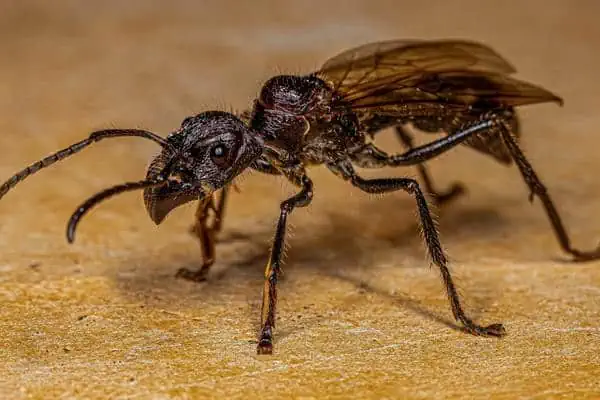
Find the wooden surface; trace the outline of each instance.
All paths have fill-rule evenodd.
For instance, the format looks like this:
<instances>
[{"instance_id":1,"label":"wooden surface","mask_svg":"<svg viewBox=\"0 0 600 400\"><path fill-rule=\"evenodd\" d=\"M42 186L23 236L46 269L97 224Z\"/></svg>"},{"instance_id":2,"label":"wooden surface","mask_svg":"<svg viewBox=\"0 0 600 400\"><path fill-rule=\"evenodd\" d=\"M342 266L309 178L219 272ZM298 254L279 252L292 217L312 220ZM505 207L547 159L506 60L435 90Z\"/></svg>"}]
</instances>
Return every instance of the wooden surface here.
<instances>
[{"instance_id":1,"label":"wooden surface","mask_svg":"<svg viewBox=\"0 0 600 400\"><path fill-rule=\"evenodd\" d=\"M27 180L0 201L0 397L7 398L350 398L600 398L600 263L573 264L561 253L539 204L528 204L526 189L517 171L461 147L430 164L439 187L458 179L468 185L469 194L438 212L442 239L469 313L481 323L504 322L509 335L501 340L471 337L455 329L437 271L428 267L418 232L413 201L400 193L381 198L365 196L320 169L311 172L317 189L313 207L292 214L293 231L281 290L275 356L258 358L255 353L263 270L280 203L293 189L277 179L253 175L241 181L241 193L233 195L226 222L224 239L246 234L246 239L226 241L218 246L218 262L207 283L193 284L173 278L178 267L199 265L200 248L188 232L195 209L190 205L175 212L157 229L146 215L139 193L125 194L100 206L81 223L77 243L68 246L64 238L65 221L79 203L98 190L120 182L140 179L156 146L135 138L102 143ZM109 127L143 127L165 135L187 115L209 109L242 109L248 106L264 80L276 73L306 73L340 50L369 41L396 38L462 37L486 42L518 66L519 77L538 83L565 97L565 106L543 105L522 110L525 150L551 192L578 247L592 248L600 238L600 74L600 3L593 1L383 1L345 2L127 1L38 1L0 2L0 173L3 180L29 163L86 136L91 130ZM379 142L392 152L401 148L387 133ZM415 175L414 169L381 171L377 175Z\"/></svg>"}]
</instances>

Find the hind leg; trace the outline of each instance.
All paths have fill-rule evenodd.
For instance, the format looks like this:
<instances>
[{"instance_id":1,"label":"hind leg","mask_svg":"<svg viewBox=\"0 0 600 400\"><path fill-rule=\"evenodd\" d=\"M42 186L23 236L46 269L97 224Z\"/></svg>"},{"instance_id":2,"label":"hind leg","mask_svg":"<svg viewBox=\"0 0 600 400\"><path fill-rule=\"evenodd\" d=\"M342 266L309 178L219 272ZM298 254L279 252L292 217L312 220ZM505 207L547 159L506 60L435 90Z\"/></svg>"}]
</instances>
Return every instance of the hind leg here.
<instances>
[{"instance_id":1,"label":"hind leg","mask_svg":"<svg viewBox=\"0 0 600 400\"><path fill-rule=\"evenodd\" d=\"M530 191L529 200L532 202L536 196L541 200L542 205L549 220L555 235L563 251L573 256L574 261L588 261L600 259L600 245L593 249L589 250L584 250L574 247L554 203L549 194L548 191L521 150L511 130L512 128L510 121L500 120L500 134Z\"/></svg>"},{"instance_id":2,"label":"hind leg","mask_svg":"<svg viewBox=\"0 0 600 400\"><path fill-rule=\"evenodd\" d=\"M430 175L424 163L422 163L416 165L416 166L420 179L423 183L425 189L430 195L437 205L442 205L453 200L462 194L466 192L464 185L459 182L455 182L451 184L450 188L440 191L436 190L434 186ZM404 127L399 125L395 127L395 129L397 136L402 143L408 150L412 150L415 146L414 145L413 137L406 131Z\"/></svg>"},{"instance_id":3,"label":"hind leg","mask_svg":"<svg viewBox=\"0 0 600 400\"><path fill-rule=\"evenodd\" d=\"M449 270L447 257L442 247L438 233L426 199L416 180L408 178L390 178L368 179L363 178L356 173L351 163L343 160L334 164L329 164L328 168L335 174L366 193L380 194L403 191L412 196L416 203L420 224L422 228L423 236L430 258L439 269L455 319L461 323L466 331L475 335L501 337L506 334L503 324L497 323L485 326L478 324L471 319L464 310L459 294Z\"/></svg>"}]
</instances>

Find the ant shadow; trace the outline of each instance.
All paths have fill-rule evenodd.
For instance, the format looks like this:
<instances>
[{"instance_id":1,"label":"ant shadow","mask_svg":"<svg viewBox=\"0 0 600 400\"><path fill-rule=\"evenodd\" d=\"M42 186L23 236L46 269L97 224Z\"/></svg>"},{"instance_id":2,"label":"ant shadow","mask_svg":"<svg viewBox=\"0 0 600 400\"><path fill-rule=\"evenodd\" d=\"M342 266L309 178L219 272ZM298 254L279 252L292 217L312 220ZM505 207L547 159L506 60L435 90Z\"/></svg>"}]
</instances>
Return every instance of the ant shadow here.
<instances>
[{"instance_id":1,"label":"ant shadow","mask_svg":"<svg viewBox=\"0 0 600 400\"><path fill-rule=\"evenodd\" d=\"M286 240L292 245L286 253L285 273L279 286L282 292L293 291L293 285L286 289L286 281L300 273L312 272L350 283L363 290L389 297L398 305L428 319L456 330L464 330L453 321L428 310L417 301L407 296L396 293L392 294L367 279L353 277L353 270L368 273L370 266L385 258L391 252L402 252L403 256L422 260L404 268L426 266L425 248L419 232L419 223L414 210L414 200L389 196L361 201L352 213L345 210L328 210L322 214L312 213L312 218L301 225L296 225ZM115 277L118 285L124 291L151 294L158 290L167 293L174 293L188 301L201 304L205 302L226 302L232 296L240 293L255 293L254 298L248 300L248 316L255 325L260 306L260 292L263 280L263 272L275 226L274 221L253 224L250 234L227 230L227 221L222 241L217 244L217 262L213 267L207 281L202 283L184 282L174 277L178 267L198 268L200 264L199 254L195 252L190 256L159 260L144 258L135 261L145 267L137 273ZM493 238L495 230L505 222L493 208L454 207L453 203L436 209L437 219L447 236L458 235L467 239L479 237L484 234ZM488 301L469 295L469 303L479 304ZM279 331L278 340L292 333ZM163 307L160 299L153 299L152 304ZM478 310L468 307L471 314L476 314ZM291 215L291 220L299 214L300 209ZM364 218L364 216L384 215L380 217ZM432 279L436 279L438 274L432 274ZM195 245L191 237L190 244Z\"/></svg>"}]
</instances>

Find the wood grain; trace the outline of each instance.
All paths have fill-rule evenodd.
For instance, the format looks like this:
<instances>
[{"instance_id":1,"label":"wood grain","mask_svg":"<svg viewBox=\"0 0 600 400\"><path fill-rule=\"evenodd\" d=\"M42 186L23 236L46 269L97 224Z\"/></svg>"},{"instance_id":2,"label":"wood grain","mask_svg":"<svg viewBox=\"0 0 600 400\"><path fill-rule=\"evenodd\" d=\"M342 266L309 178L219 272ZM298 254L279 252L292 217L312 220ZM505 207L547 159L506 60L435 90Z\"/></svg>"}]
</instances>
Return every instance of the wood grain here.
<instances>
[{"instance_id":1,"label":"wood grain","mask_svg":"<svg viewBox=\"0 0 600 400\"><path fill-rule=\"evenodd\" d=\"M468 195L437 212L442 239L469 312L480 323L505 322L509 335L501 340L472 337L456 331L437 272L428 267L416 224L414 203L408 196L368 197L338 181L324 170L313 170L316 195L312 208L292 214L293 231L281 291L274 357L255 356L263 270L280 203L293 189L275 178L252 175L240 180L241 193L233 195L215 268L208 282L199 285L174 279L178 267L200 265L199 247L189 232L194 211L192 206L175 211L159 228L154 226L144 211L140 193L125 194L98 207L81 223L76 244L69 246L64 237L66 220L80 202L103 187L141 178L151 156L159 150L151 143L133 138L104 142L27 180L0 201L0 397L5 398L400 398L600 398L600 263L572 264L561 253L539 204L530 204L518 172L463 147L430 163L439 187L458 179L468 185ZM276 73L310 72L329 56L359 43L394 38L458 37L485 41L517 65L520 77L542 85L564 97L566 106L547 105L523 108L524 148L558 205L576 244L591 249L600 238L600 134L600 52L600 3L589 1L476 2L462 1L237 2L233 1L95 2L30 0L25 2L5 1L0 5L0 173L3 179L30 163L87 135L92 130L110 127L146 128L165 135L187 115L209 109L244 109L265 79ZM392 135L384 135L380 143L391 151L400 149ZM377 171L378 175L415 175L415 170Z\"/></svg>"}]
</instances>

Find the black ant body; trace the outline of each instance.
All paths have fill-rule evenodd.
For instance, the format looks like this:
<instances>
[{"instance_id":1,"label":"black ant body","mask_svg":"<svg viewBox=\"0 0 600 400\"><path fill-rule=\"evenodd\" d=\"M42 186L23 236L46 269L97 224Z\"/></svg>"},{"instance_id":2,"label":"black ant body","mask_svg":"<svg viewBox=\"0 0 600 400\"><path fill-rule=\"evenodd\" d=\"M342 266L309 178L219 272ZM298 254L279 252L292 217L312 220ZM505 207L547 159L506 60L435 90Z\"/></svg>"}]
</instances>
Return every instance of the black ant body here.
<instances>
[{"instance_id":1,"label":"black ant body","mask_svg":"<svg viewBox=\"0 0 600 400\"><path fill-rule=\"evenodd\" d=\"M540 87L513 78L514 68L492 49L479 43L456 40L419 41L404 40L369 44L346 51L327 61L319 71L305 76L276 76L265 83L253 108L239 118L229 113L213 111L187 118L177 130L164 139L149 132L137 130L111 130L95 132L87 139L31 165L11 178L0 187L0 197L27 176L104 138L134 136L151 139L164 149L151 163L144 180L119 185L96 194L78 208L69 221L67 236L72 243L78 221L95 204L115 194L131 190L144 189L145 206L152 220L158 225L175 207L199 199L195 231L202 245L204 263L198 271L180 269L178 276L197 281L204 280L215 259L214 241L221 226L228 191L233 179L249 168L268 174L281 175L299 188L298 193L282 203L273 245L266 269L258 354L272 353L278 279L288 216L295 208L308 206L313 198L313 184L306 171L309 166L323 165L340 178L367 193L384 193L402 190L414 197L417 206L426 244L433 263L439 267L455 317L469 333L485 336L503 336L506 332L501 324L481 326L472 321L463 310L423 191L416 180L408 178L364 179L353 167L371 168L417 166L426 189L439 203L447 201L464 191L458 183L443 193L435 190L423 163L461 143L490 155L504 164L516 164L530 190L530 201L536 195L542 202L562 249L580 261L600 258L600 249L588 252L573 248L559 216L545 188L520 149L517 140L520 134L515 107L546 102L563 103L559 97ZM369 141L377 132L393 126L408 150L401 154L388 154ZM408 122L427 132L444 132L445 136L419 147L413 147L411 136L402 127ZM211 211L215 217L208 223Z\"/></svg>"}]
</instances>

